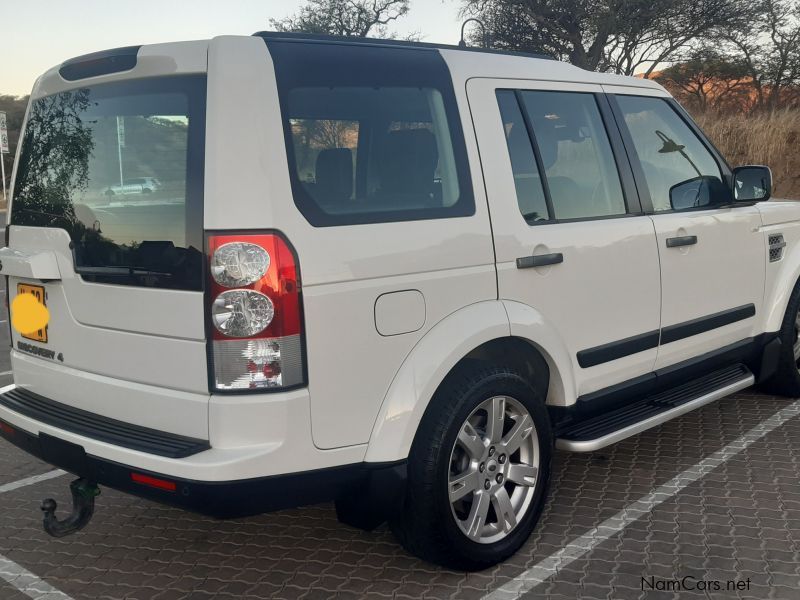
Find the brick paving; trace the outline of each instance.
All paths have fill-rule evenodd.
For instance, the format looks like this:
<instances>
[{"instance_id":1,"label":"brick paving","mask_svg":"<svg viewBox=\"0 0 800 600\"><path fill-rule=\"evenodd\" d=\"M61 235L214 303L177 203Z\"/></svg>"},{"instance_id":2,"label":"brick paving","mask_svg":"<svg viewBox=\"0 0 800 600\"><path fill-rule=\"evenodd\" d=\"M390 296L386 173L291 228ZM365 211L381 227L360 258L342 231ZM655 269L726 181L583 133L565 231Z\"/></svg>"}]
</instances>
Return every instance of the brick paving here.
<instances>
[{"instance_id":1,"label":"brick paving","mask_svg":"<svg viewBox=\"0 0 800 600\"><path fill-rule=\"evenodd\" d=\"M49 539L41 530L38 502L49 494L68 506L68 475L0 495L0 552L76 600L95 598L188 599L279 598L481 598L670 478L726 445L791 401L747 392L714 404L592 455L556 453L550 498L539 527L523 550L504 564L480 573L466 574L431 566L407 555L384 527L369 534L338 524L330 504L231 521L217 521L103 489L93 523L83 532L62 540ZM794 419L771 433L530 592L528 598L767 598L800 599L800 419ZM2 442L0 446L0 484L47 471L48 467ZM653 577L654 585L665 586L688 575L688 581L750 581L749 589L728 591L642 590L642 577ZM0 598L16 600L21 595L0 581Z\"/></svg>"},{"instance_id":2,"label":"brick paving","mask_svg":"<svg viewBox=\"0 0 800 600\"><path fill-rule=\"evenodd\" d=\"M0 597L3 600L30 600L28 596L18 591L12 586L4 581L0 581Z\"/></svg>"}]
</instances>

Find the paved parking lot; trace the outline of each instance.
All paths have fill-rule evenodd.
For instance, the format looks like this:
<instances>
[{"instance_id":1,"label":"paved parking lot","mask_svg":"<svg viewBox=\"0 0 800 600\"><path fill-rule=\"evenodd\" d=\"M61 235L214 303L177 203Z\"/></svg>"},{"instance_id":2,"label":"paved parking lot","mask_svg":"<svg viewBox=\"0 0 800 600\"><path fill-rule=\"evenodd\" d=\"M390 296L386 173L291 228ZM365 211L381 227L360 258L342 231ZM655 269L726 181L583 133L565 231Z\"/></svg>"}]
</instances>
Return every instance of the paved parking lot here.
<instances>
[{"instance_id":1,"label":"paved parking lot","mask_svg":"<svg viewBox=\"0 0 800 600\"><path fill-rule=\"evenodd\" d=\"M556 453L551 497L538 529L520 553L507 562L483 573L465 574L434 567L407 555L384 527L370 534L339 525L330 504L233 521L215 521L104 489L93 521L84 532L62 540L49 539L41 528L40 500L51 495L64 507L69 505L67 474L32 483L28 479L54 470L0 440L0 600L43 598L50 600L102 598L172 599L239 598L517 598L711 598L800 599L800 402L762 395L748 390L603 451L584 455ZM0 372L8 371L8 324L0 322ZM9 375L0 375L2 385L11 381Z\"/></svg>"}]
</instances>

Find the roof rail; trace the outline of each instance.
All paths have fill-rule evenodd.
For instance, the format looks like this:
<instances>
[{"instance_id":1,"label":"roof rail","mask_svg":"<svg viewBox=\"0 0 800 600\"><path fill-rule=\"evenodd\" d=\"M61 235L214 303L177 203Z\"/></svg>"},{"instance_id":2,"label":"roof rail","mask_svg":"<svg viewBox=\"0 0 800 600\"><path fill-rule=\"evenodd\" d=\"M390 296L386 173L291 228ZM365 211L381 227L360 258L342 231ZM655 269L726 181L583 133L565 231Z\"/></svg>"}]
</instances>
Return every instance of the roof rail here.
<instances>
[{"instance_id":1,"label":"roof rail","mask_svg":"<svg viewBox=\"0 0 800 600\"><path fill-rule=\"evenodd\" d=\"M261 37L266 40L305 43L317 43L340 44L368 46L385 46L410 49L441 49L517 56L549 60L557 60L547 55L488 48L452 45L437 43L421 42L393 39L303 33L289 32L261 31L253 34L253 36Z\"/></svg>"}]
</instances>

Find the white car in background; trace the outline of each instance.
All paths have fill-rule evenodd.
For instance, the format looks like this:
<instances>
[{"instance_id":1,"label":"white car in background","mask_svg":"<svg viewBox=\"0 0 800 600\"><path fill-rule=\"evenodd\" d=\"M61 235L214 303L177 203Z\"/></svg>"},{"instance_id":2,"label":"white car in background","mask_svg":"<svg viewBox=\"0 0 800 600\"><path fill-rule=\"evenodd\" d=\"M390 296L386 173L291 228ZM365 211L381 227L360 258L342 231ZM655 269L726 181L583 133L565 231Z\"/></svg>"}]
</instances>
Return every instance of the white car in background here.
<instances>
[{"instance_id":1,"label":"white car in background","mask_svg":"<svg viewBox=\"0 0 800 600\"><path fill-rule=\"evenodd\" d=\"M124 180L123 184L112 185L105 189L103 193L108 196L131 194L148 194L157 191L161 186L160 181L154 177L141 177Z\"/></svg>"}]
</instances>

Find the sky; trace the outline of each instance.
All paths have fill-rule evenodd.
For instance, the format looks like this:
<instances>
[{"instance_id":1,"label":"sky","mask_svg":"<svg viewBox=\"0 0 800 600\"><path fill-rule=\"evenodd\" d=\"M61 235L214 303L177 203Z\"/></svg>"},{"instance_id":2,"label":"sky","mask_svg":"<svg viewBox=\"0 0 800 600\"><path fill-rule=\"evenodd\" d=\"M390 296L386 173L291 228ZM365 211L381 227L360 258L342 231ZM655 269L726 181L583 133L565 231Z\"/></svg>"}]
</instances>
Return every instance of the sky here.
<instances>
[{"instance_id":1,"label":"sky","mask_svg":"<svg viewBox=\"0 0 800 600\"><path fill-rule=\"evenodd\" d=\"M246 35L269 28L269 18L282 18L297 11L302 2L298 0L25 0L0 0L0 94L24 95L29 93L37 76L51 67L73 57L100 50L124 46L183 40L204 39L223 34ZM424 42L458 43L460 31L459 0L411 0L409 14L389 27L401 35L420 31Z\"/></svg>"}]
</instances>

